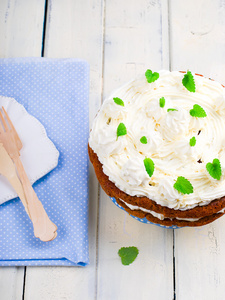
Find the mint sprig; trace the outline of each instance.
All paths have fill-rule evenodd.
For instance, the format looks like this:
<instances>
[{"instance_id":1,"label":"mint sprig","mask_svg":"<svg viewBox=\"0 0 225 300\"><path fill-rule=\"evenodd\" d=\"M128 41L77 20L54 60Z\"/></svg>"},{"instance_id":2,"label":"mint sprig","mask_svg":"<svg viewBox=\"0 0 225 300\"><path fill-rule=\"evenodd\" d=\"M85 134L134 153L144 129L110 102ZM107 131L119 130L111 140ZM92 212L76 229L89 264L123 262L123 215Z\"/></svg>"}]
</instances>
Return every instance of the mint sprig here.
<instances>
[{"instance_id":1,"label":"mint sprig","mask_svg":"<svg viewBox=\"0 0 225 300\"><path fill-rule=\"evenodd\" d=\"M203 118L207 116L206 112L205 111L200 105L196 104L194 104L192 109L189 112L192 117L196 117Z\"/></svg>"},{"instance_id":2,"label":"mint sprig","mask_svg":"<svg viewBox=\"0 0 225 300\"><path fill-rule=\"evenodd\" d=\"M124 106L124 104L123 100L117 97L113 98L114 101L117 105Z\"/></svg>"},{"instance_id":3,"label":"mint sprig","mask_svg":"<svg viewBox=\"0 0 225 300\"><path fill-rule=\"evenodd\" d=\"M145 73L145 77L146 77L148 83L151 83L155 81L159 78L159 73L155 72L153 74L152 70L148 69Z\"/></svg>"},{"instance_id":4,"label":"mint sprig","mask_svg":"<svg viewBox=\"0 0 225 300\"><path fill-rule=\"evenodd\" d=\"M169 108L168 107L167 112L174 111L178 111L178 110L173 108Z\"/></svg>"},{"instance_id":5,"label":"mint sprig","mask_svg":"<svg viewBox=\"0 0 225 300\"><path fill-rule=\"evenodd\" d=\"M195 92L196 88L195 90L195 83L194 78L191 72L189 71L187 71L187 72L184 76L182 80L182 83L185 88L189 91L191 92Z\"/></svg>"},{"instance_id":6,"label":"mint sprig","mask_svg":"<svg viewBox=\"0 0 225 300\"><path fill-rule=\"evenodd\" d=\"M142 136L140 139L140 142L143 144L147 144L147 140L146 136Z\"/></svg>"},{"instance_id":7,"label":"mint sprig","mask_svg":"<svg viewBox=\"0 0 225 300\"><path fill-rule=\"evenodd\" d=\"M159 100L159 104L162 109L165 105L165 98L163 97L162 96Z\"/></svg>"},{"instance_id":8,"label":"mint sprig","mask_svg":"<svg viewBox=\"0 0 225 300\"><path fill-rule=\"evenodd\" d=\"M153 175L154 171L154 162L149 158L145 158L144 160L144 164L147 174L148 172L149 177L151 177Z\"/></svg>"},{"instance_id":9,"label":"mint sprig","mask_svg":"<svg viewBox=\"0 0 225 300\"><path fill-rule=\"evenodd\" d=\"M121 258L121 261L123 265L128 265L132 263L136 258L139 253L139 251L137 247L131 246L133 247L123 247L119 249L118 254Z\"/></svg>"},{"instance_id":10,"label":"mint sprig","mask_svg":"<svg viewBox=\"0 0 225 300\"><path fill-rule=\"evenodd\" d=\"M194 136L190 139L189 143L191 147L195 146L196 144L196 138Z\"/></svg>"},{"instance_id":11,"label":"mint sprig","mask_svg":"<svg viewBox=\"0 0 225 300\"><path fill-rule=\"evenodd\" d=\"M179 176L176 181L174 185L174 188L179 192L183 194L189 194L193 193L193 187L189 180L182 176Z\"/></svg>"},{"instance_id":12,"label":"mint sprig","mask_svg":"<svg viewBox=\"0 0 225 300\"><path fill-rule=\"evenodd\" d=\"M206 165L206 168L211 177L215 179L220 180L220 179L222 175L221 163L220 163L219 159L215 158L212 163L208 162Z\"/></svg>"},{"instance_id":13,"label":"mint sprig","mask_svg":"<svg viewBox=\"0 0 225 300\"><path fill-rule=\"evenodd\" d=\"M120 123L117 128L117 140L119 136L122 136L127 134L127 130L125 125L123 124L125 123Z\"/></svg>"}]
</instances>

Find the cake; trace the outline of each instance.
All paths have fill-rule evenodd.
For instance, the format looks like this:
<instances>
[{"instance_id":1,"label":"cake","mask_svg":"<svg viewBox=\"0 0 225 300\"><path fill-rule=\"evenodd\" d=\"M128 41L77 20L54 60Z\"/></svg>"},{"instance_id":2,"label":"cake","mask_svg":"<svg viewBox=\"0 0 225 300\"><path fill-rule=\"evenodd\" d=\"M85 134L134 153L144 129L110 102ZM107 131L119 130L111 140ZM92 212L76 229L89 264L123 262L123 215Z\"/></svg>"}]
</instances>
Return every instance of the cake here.
<instances>
[{"instance_id":1,"label":"cake","mask_svg":"<svg viewBox=\"0 0 225 300\"><path fill-rule=\"evenodd\" d=\"M147 70L145 74L121 87L105 100L94 121L90 134L88 148L89 156L102 189L132 216L165 226L199 226L207 224L224 215L225 205L225 90L220 83L191 72L165 71L154 72Z\"/></svg>"}]
</instances>

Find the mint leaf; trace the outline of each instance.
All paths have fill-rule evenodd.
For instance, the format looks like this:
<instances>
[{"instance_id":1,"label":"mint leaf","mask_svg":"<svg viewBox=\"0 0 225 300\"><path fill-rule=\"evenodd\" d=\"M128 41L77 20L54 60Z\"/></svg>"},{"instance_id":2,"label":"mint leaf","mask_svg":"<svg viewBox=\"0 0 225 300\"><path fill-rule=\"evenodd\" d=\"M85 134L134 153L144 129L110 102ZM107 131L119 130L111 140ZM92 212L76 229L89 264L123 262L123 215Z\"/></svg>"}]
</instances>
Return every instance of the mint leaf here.
<instances>
[{"instance_id":1,"label":"mint leaf","mask_svg":"<svg viewBox=\"0 0 225 300\"><path fill-rule=\"evenodd\" d=\"M184 76L182 80L182 83L184 87L186 87L187 90L191 92L195 92L195 83L194 78L191 72L189 71L187 71L187 72Z\"/></svg>"},{"instance_id":2,"label":"mint leaf","mask_svg":"<svg viewBox=\"0 0 225 300\"><path fill-rule=\"evenodd\" d=\"M132 263L136 258L139 253L139 252L138 248L133 246L134 247L123 247L119 249L118 254L121 258L121 261L123 265L128 265Z\"/></svg>"},{"instance_id":3,"label":"mint leaf","mask_svg":"<svg viewBox=\"0 0 225 300\"><path fill-rule=\"evenodd\" d=\"M114 101L117 105L124 106L124 104L123 100L117 97L112 99L114 100Z\"/></svg>"},{"instance_id":4,"label":"mint leaf","mask_svg":"<svg viewBox=\"0 0 225 300\"><path fill-rule=\"evenodd\" d=\"M143 144L147 144L147 140L146 136L142 136L140 139L140 142Z\"/></svg>"},{"instance_id":5,"label":"mint leaf","mask_svg":"<svg viewBox=\"0 0 225 300\"><path fill-rule=\"evenodd\" d=\"M155 72L153 74L152 70L148 69L145 73L146 78L149 84L150 83L156 81L159 77L159 73Z\"/></svg>"},{"instance_id":6,"label":"mint leaf","mask_svg":"<svg viewBox=\"0 0 225 300\"><path fill-rule=\"evenodd\" d=\"M195 146L196 144L196 139L197 138L193 137L191 138L189 143L191 147Z\"/></svg>"},{"instance_id":7,"label":"mint leaf","mask_svg":"<svg viewBox=\"0 0 225 300\"><path fill-rule=\"evenodd\" d=\"M193 193L193 187L189 180L188 180L184 177L183 176L179 176L176 181L174 185L174 188L179 192L183 194L189 194Z\"/></svg>"},{"instance_id":8,"label":"mint leaf","mask_svg":"<svg viewBox=\"0 0 225 300\"><path fill-rule=\"evenodd\" d=\"M206 164L206 168L211 177L213 177L215 179L220 180L222 173L221 167L221 163L220 163L219 159L215 158L213 161L213 163L210 163L210 162Z\"/></svg>"},{"instance_id":9,"label":"mint leaf","mask_svg":"<svg viewBox=\"0 0 225 300\"><path fill-rule=\"evenodd\" d=\"M127 134L127 130L125 125L123 124L125 123L121 123L118 125L117 132L117 140L119 136L122 136Z\"/></svg>"},{"instance_id":10,"label":"mint leaf","mask_svg":"<svg viewBox=\"0 0 225 300\"><path fill-rule=\"evenodd\" d=\"M167 112L174 111L178 111L178 110L173 108L169 108L168 107Z\"/></svg>"},{"instance_id":11,"label":"mint leaf","mask_svg":"<svg viewBox=\"0 0 225 300\"><path fill-rule=\"evenodd\" d=\"M144 160L144 164L146 171L150 177L153 175L154 169L154 162L149 158L145 158Z\"/></svg>"},{"instance_id":12,"label":"mint leaf","mask_svg":"<svg viewBox=\"0 0 225 300\"><path fill-rule=\"evenodd\" d=\"M159 104L162 109L165 105L165 98L163 97L162 96L159 100Z\"/></svg>"},{"instance_id":13,"label":"mint leaf","mask_svg":"<svg viewBox=\"0 0 225 300\"><path fill-rule=\"evenodd\" d=\"M192 108L189 112L192 117L198 117L202 118L207 116L206 112L205 111L200 105L196 104L193 105L193 110Z\"/></svg>"}]
</instances>

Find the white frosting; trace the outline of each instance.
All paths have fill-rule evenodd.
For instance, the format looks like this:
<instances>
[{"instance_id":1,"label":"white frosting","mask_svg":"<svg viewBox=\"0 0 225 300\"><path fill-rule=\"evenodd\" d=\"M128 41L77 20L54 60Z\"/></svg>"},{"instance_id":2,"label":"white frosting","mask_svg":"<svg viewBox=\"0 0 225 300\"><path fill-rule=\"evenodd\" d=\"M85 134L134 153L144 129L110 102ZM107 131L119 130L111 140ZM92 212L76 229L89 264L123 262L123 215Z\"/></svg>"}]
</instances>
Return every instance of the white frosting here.
<instances>
[{"instance_id":1,"label":"white frosting","mask_svg":"<svg viewBox=\"0 0 225 300\"><path fill-rule=\"evenodd\" d=\"M144 184L144 182L149 180L148 175L145 170L145 168L142 159L139 157L135 158L133 157L129 159L128 159L121 169L121 174L125 181L131 186L139 186L143 184Z\"/></svg>"},{"instance_id":2,"label":"white frosting","mask_svg":"<svg viewBox=\"0 0 225 300\"><path fill-rule=\"evenodd\" d=\"M184 210L192 208L198 205L207 205L211 200L225 196L225 179L224 175L225 157L225 90L219 83L199 76L194 76L196 87L196 93L189 92L182 84L183 73L177 72L161 71L159 79L152 83L148 83L145 76L130 82L116 91L109 98L105 100L97 116L94 121L89 141L90 147L97 153L99 160L103 165L103 171L116 186L131 196L146 196L161 205L171 208ZM184 195L176 191L173 186L178 176L183 176L191 182L194 188L194 192L188 195ZM206 164L215 158L220 159L222 166L222 176L220 180L212 179L206 170ZM189 113L195 103L201 105L207 113L207 117L203 118L192 117ZM151 158L156 166L151 179L144 168L143 160L147 157ZM117 127L122 121L127 129L127 134L117 138ZM124 102L124 107L116 104L112 99L119 96ZM188 142L195 135L197 144L192 148ZM159 102L160 97L165 97L165 107L161 108ZM143 136L147 137L147 144L142 144L139 139ZM175 108L176 111L167 111L168 108ZM203 163L197 163L200 158Z\"/></svg>"}]
</instances>

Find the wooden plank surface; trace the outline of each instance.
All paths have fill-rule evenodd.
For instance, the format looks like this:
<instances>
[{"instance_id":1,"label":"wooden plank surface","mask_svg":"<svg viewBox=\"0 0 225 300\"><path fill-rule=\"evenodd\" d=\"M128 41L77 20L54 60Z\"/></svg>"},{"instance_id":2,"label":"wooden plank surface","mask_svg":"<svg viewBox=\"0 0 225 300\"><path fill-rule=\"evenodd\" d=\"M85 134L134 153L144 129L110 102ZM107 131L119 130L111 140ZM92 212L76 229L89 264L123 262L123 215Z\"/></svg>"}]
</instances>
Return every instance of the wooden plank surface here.
<instances>
[{"instance_id":1,"label":"wooden plank surface","mask_svg":"<svg viewBox=\"0 0 225 300\"><path fill-rule=\"evenodd\" d=\"M224 37L225 15L225 2L217 0L215 1L196 1L192 0L188 2L184 10L184 1L173 0L170 7L171 53L171 65L173 70L185 70L189 69L193 71L215 79L224 84L225 84L225 41ZM192 228L180 229L175 231L175 249L176 289L176 299L225 299L225 264L224 260L225 254L225 244L224 235L225 217L223 217L212 224L199 228Z\"/></svg>"},{"instance_id":2,"label":"wooden plank surface","mask_svg":"<svg viewBox=\"0 0 225 300\"><path fill-rule=\"evenodd\" d=\"M49 1L47 17L44 56L49 57L61 58L70 57L85 59L90 63L90 102L89 107L91 124L101 104L102 82L103 29L104 9L104 2L97 0L89 0L79 1L67 0L63 1L59 0ZM73 268L69 267L51 268L27 268L27 276L25 292L25 299L29 300L68 299L95 299L96 289L96 249L97 227L98 203L98 184L92 167L90 167L89 196L89 233L90 255L90 265L85 268Z\"/></svg>"},{"instance_id":3,"label":"wooden plank surface","mask_svg":"<svg viewBox=\"0 0 225 300\"><path fill-rule=\"evenodd\" d=\"M97 299L173 299L173 242L172 237L173 231L160 228L153 225L143 224L135 220L114 205L106 194L101 190L100 201L98 267L98 282ZM105 30L104 69L104 98L125 82L145 72L147 68L155 69L168 68L167 45L163 44L163 40L168 38L167 33L167 7L161 6L160 2L143 0L139 1L122 1L106 1ZM120 248L126 246L136 246L139 250L139 256L131 266L123 266L117 253ZM164 48L166 53L161 52Z\"/></svg>"},{"instance_id":4,"label":"wooden plank surface","mask_svg":"<svg viewBox=\"0 0 225 300\"><path fill-rule=\"evenodd\" d=\"M41 56L44 10L45 0L35 0L31 1L21 0L19 1L13 0L0 1L0 58L9 57L40 56ZM21 300L23 295L24 279L24 267L5 267L0 269L0 300Z\"/></svg>"},{"instance_id":5,"label":"wooden plank surface","mask_svg":"<svg viewBox=\"0 0 225 300\"><path fill-rule=\"evenodd\" d=\"M3 300L22 300L24 281L24 268L22 267L3 267L1 268L0 269L0 299Z\"/></svg>"},{"instance_id":6,"label":"wooden plank surface","mask_svg":"<svg viewBox=\"0 0 225 300\"><path fill-rule=\"evenodd\" d=\"M42 38L44 14L45 0L31 0L33 1L22 0L18 1L14 0L4 0L0 2L0 57L16 57L37 56L41 56L42 46Z\"/></svg>"},{"instance_id":7,"label":"wooden plank surface","mask_svg":"<svg viewBox=\"0 0 225 300\"><path fill-rule=\"evenodd\" d=\"M225 2L221 0L191 0L187 2L177 0L165 1L132 0L128 1L90 0L79 1L67 0L49 0L44 55L48 57L77 57L86 59L90 64L90 125L103 99L114 89L150 68L157 70L161 69L184 70L189 69L215 79L225 84L225 38L224 33L225 21ZM173 293L173 231L139 223L114 205L106 195L100 190L92 168L90 166L90 203L89 226L90 248L90 266L85 268L47 267L28 267L26 273L25 300L78 299L175 299ZM225 299L225 268L224 264L225 248L223 229L225 217L207 226L175 230L175 278L176 300L197 299ZM0 2L0 57L33 56L40 56L42 51L42 39L45 1L35 0L5 0ZM24 268L15 268L0 268L0 300L22 300L23 292ZM117 253L121 246L134 246L139 247L139 254L135 262L127 267L122 265Z\"/></svg>"}]
</instances>

